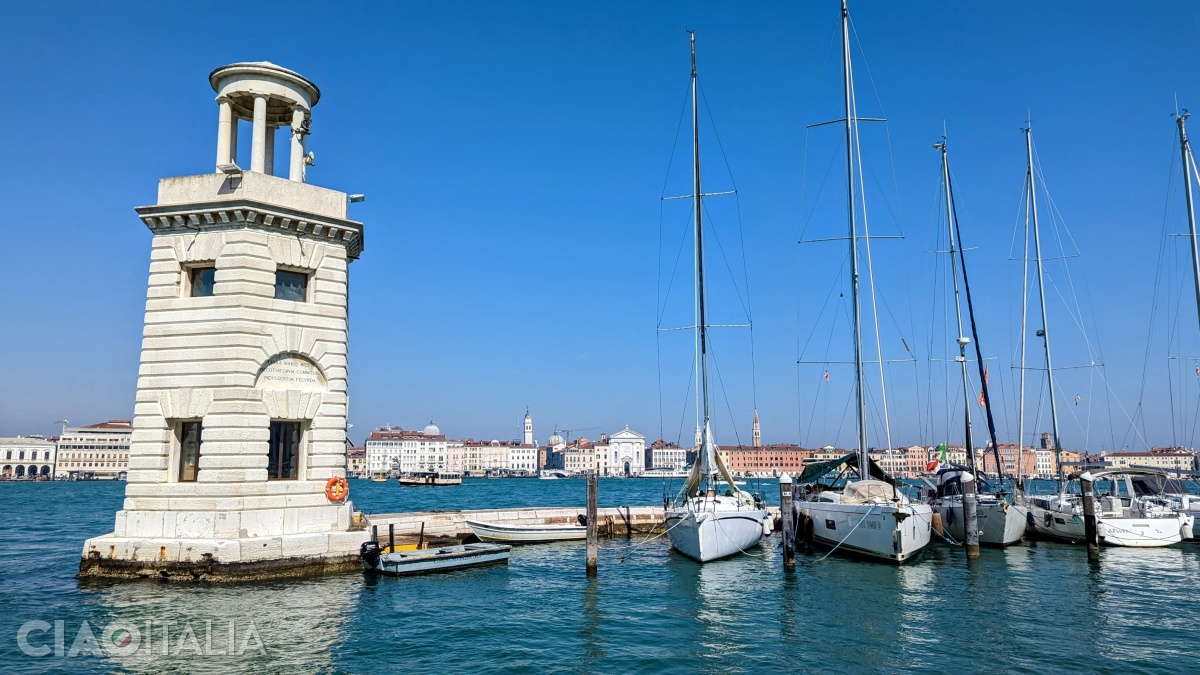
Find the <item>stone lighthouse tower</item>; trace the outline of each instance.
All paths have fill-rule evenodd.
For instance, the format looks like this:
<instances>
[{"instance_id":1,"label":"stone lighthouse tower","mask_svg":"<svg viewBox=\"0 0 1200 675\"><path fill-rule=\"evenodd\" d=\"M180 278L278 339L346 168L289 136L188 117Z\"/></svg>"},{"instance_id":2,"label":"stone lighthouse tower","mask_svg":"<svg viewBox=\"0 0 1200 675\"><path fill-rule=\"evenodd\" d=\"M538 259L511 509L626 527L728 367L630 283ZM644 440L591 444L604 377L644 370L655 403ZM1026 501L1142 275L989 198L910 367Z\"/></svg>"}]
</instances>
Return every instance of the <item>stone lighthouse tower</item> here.
<instances>
[{"instance_id":1,"label":"stone lighthouse tower","mask_svg":"<svg viewBox=\"0 0 1200 675\"><path fill-rule=\"evenodd\" d=\"M80 576L199 578L248 578L312 573L356 562L357 549L366 534L350 530L353 506L328 481L344 476L347 405L347 329L348 266L363 250L363 224L348 219L348 195L305 183L306 141L320 90L300 74L264 61L220 67L209 76L220 109L215 173L160 179L156 204L135 209L153 235L144 328L126 498L112 533L85 542ZM247 169L239 164L237 136L240 122L253 134ZM287 177L276 175L276 149L279 136L290 149Z\"/></svg>"}]
</instances>

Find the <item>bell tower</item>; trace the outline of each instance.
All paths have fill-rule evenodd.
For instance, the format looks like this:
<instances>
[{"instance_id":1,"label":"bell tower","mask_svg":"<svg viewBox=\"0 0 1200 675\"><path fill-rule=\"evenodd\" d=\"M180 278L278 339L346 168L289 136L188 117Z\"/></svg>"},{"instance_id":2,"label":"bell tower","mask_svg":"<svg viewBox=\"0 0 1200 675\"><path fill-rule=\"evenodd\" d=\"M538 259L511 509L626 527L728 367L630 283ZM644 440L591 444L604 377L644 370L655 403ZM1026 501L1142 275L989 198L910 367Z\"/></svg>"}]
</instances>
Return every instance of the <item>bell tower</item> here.
<instances>
[{"instance_id":1,"label":"bell tower","mask_svg":"<svg viewBox=\"0 0 1200 675\"><path fill-rule=\"evenodd\" d=\"M531 415L527 407L524 419L524 425L523 444L527 446L531 446L534 444L533 431L533 424Z\"/></svg>"},{"instance_id":2,"label":"bell tower","mask_svg":"<svg viewBox=\"0 0 1200 675\"><path fill-rule=\"evenodd\" d=\"M298 73L267 62L228 64L208 76L219 107L215 172L160 179L156 204L135 209L152 236L146 308L126 497L112 533L85 542L80 576L196 578L289 576L323 571L331 566L354 565L364 532L350 531L353 508L335 479L344 478L347 405L348 266L363 250L363 225L348 218L348 194L306 184L306 143L320 89ZM238 165L237 127L248 121L252 139L248 169ZM276 137L285 132L290 151L287 177L275 175Z\"/></svg>"}]
</instances>

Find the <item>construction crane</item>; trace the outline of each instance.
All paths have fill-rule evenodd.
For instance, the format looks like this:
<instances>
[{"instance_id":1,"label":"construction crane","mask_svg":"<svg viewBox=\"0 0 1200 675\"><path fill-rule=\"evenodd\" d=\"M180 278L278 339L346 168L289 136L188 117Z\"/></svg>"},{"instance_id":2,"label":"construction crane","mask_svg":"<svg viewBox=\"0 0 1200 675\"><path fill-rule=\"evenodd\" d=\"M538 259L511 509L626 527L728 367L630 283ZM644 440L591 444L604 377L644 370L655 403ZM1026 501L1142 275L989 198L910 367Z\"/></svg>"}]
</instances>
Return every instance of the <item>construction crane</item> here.
<instances>
[{"instance_id":1,"label":"construction crane","mask_svg":"<svg viewBox=\"0 0 1200 675\"><path fill-rule=\"evenodd\" d=\"M558 429L556 426L554 434L561 436L565 442L569 443L573 433L593 430L603 428L598 426L591 427L570 429Z\"/></svg>"}]
</instances>

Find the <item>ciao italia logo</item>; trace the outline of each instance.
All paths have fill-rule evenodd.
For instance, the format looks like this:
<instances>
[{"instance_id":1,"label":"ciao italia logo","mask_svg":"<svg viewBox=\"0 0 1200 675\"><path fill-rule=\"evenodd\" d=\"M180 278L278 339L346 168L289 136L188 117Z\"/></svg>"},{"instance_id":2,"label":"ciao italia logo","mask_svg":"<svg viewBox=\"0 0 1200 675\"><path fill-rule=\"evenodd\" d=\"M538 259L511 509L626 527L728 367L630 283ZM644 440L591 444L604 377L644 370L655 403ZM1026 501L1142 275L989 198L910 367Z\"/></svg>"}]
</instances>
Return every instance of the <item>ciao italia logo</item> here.
<instances>
[{"instance_id":1,"label":"ciao italia logo","mask_svg":"<svg viewBox=\"0 0 1200 675\"><path fill-rule=\"evenodd\" d=\"M210 620L180 621L148 620L140 623L116 620L96 631L86 619L76 626L60 619L52 622L41 620L27 621L20 626L16 636L17 646L23 654L33 657L75 658L80 657L183 656L217 657L222 656L267 655L266 648L254 623L248 621Z\"/></svg>"}]
</instances>

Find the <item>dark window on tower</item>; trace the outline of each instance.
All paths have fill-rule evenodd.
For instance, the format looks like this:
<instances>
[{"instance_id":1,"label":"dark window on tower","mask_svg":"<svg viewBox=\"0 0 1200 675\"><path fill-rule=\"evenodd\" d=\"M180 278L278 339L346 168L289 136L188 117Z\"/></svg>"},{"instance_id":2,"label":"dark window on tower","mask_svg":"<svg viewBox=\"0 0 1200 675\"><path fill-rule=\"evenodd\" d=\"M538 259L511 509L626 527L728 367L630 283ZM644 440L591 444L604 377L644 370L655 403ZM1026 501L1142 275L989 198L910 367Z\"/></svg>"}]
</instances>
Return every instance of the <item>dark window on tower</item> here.
<instances>
[{"instance_id":1,"label":"dark window on tower","mask_svg":"<svg viewBox=\"0 0 1200 675\"><path fill-rule=\"evenodd\" d=\"M272 421L270 425L270 434L268 454L268 480L298 479L299 452L301 439L301 424L297 422L290 422Z\"/></svg>"},{"instance_id":2,"label":"dark window on tower","mask_svg":"<svg viewBox=\"0 0 1200 675\"><path fill-rule=\"evenodd\" d=\"M307 290L308 274L283 270L276 270L275 298L279 299L303 302L307 300Z\"/></svg>"},{"instance_id":3,"label":"dark window on tower","mask_svg":"<svg viewBox=\"0 0 1200 675\"><path fill-rule=\"evenodd\" d=\"M197 477L201 445L201 421L185 421L177 423L176 430L180 454L178 481L183 482L194 482Z\"/></svg>"},{"instance_id":4,"label":"dark window on tower","mask_svg":"<svg viewBox=\"0 0 1200 675\"><path fill-rule=\"evenodd\" d=\"M204 267L195 267L189 268L189 273L190 293L191 297L205 297L214 295L215 267L211 266Z\"/></svg>"}]
</instances>

